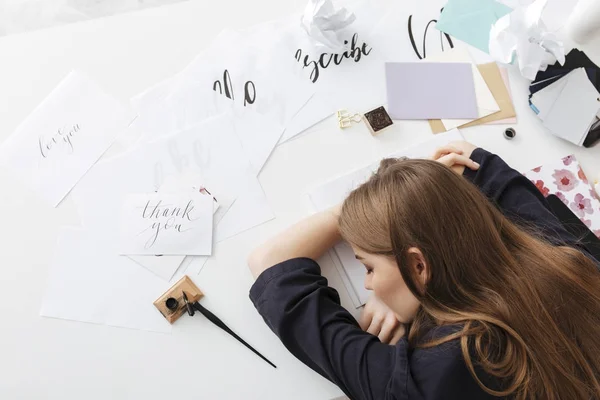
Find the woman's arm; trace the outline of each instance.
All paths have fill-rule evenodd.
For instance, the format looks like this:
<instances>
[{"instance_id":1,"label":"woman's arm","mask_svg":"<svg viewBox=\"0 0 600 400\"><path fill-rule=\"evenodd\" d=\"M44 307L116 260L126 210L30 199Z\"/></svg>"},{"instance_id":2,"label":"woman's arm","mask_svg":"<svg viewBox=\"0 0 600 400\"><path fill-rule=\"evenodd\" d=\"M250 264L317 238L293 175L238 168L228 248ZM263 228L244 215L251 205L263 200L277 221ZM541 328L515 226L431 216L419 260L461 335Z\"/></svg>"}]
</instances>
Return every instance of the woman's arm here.
<instances>
[{"instance_id":1,"label":"woman's arm","mask_svg":"<svg viewBox=\"0 0 600 400\"><path fill-rule=\"evenodd\" d=\"M340 240L338 221L340 205L329 210L317 213L299 222L263 244L252 252L248 259L248 265L255 279L263 272L274 265L288 260L298 258L308 258L314 260L319 258Z\"/></svg>"},{"instance_id":2,"label":"woman's arm","mask_svg":"<svg viewBox=\"0 0 600 400\"><path fill-rule=\"evenodd\" d=\"M453 142L447 147L459 150L462 156L467 157L478 164L479 168L475 170L468 168L453 169L477 186L509 219L518 223L526 222L533 225L542 232L546 239L557 245L567 244L585 250L579 246L577 239L567 231L559 220L551 211L545 198L530 180L504 162L499 156L477 147L467 142Z\"/></svg>"}]
</instances>

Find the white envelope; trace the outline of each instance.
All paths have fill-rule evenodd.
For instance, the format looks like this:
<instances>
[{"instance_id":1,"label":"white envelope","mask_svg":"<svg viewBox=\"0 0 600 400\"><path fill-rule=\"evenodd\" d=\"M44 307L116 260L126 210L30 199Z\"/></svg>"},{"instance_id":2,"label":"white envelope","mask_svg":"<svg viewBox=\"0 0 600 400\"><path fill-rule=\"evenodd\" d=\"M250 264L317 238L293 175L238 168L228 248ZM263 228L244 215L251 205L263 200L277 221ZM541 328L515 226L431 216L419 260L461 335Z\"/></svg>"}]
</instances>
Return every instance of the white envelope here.
<instances>
[{"instance_id":1,"label":"white envelope","mask_svg":"<svg viewBox=\"0 0 600 400\"><path fill-rule=\"evenodd\" d=\"M479 70L471 58L467 50L461 46L458 46L453 49L427 57L425 61L432 62L471 63L476 94L478 110L478 119L500 111L500 107L497 103ZM470 122L474 120L466 119L443 119L442 121L447 130L453 129Z\"/></svg>"}]
</instances>

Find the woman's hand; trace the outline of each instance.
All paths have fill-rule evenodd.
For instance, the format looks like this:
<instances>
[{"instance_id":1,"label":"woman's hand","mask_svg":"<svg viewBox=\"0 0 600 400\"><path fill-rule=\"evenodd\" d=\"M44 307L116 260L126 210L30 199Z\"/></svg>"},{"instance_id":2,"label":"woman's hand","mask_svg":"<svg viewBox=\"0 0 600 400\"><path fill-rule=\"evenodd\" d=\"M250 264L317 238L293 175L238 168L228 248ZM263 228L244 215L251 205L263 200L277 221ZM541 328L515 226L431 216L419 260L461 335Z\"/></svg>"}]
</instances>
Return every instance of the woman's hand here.
<instances>
[{"instance_id":1,"label":"woman's hand","mask_svg":"<svg viewBox=\"0 0 600 400\"><path fill-rule=\"evenodd\" d=\"M439 162L447 166L459 175L463 174L465 167L467 167L472 170L476 170L479 168L479 164L470 159L471 154L477 148L474 145L465 141L460 141L456 142L453 142L445 146L438 148L431 159Z\"/></svg>"},{"instance_id":2,"label":"woman's hand","mask_svg":"<svg viewBox=\"0 0 600 400\"><path fill-rule=\"evenodd\" d=\"M373 335L378 336L379 340L383 343L394 345L405 335L405 328L403 324L399 322L392 310L381 301L372 295L365 305L362 311L359 323L361 328L365 331Z\"/></svg>"}]
</instances>

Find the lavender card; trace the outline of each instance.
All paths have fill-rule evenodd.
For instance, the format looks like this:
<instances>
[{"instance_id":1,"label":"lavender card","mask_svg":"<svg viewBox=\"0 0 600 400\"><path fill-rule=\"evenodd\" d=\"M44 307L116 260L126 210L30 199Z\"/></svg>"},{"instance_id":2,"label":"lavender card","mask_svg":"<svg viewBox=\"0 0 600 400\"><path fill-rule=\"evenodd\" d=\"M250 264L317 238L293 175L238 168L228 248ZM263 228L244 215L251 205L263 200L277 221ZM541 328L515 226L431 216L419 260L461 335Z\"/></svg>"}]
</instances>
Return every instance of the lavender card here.
<instances>
[{"instance_id":1,"label":"lavender card","mask_svg":"<svg viewBox=\"0 0 600 400\"><path fill-rule=\"evenodd\" d=\"M416 62L414 63L389 63L385 64L388 105L389 113L392 118L397 120L446 119L472 119L479 118L471 63L438 63Z\"/></svg>"}]
</instances>

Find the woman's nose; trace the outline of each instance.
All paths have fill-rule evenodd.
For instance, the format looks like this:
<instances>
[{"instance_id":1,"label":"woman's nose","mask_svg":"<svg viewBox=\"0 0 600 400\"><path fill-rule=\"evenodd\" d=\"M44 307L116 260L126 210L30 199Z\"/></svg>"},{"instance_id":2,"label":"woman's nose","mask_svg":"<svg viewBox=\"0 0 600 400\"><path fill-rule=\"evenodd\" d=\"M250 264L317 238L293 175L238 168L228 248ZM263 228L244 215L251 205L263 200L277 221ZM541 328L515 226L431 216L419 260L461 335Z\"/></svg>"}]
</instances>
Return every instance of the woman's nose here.
<instances>
[{"instance_id":1,"label":"woman's nose","mask_svg":"<svg viewBox=\"0 0 600 400\"><path fill-rule=\"evenodd\" d=\"M364 285L366 290L373 290L372 287L372 279L370 274L366 274L365 279Z\"/></svg>"}]
</instances>

